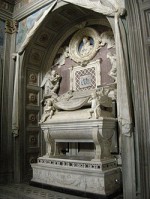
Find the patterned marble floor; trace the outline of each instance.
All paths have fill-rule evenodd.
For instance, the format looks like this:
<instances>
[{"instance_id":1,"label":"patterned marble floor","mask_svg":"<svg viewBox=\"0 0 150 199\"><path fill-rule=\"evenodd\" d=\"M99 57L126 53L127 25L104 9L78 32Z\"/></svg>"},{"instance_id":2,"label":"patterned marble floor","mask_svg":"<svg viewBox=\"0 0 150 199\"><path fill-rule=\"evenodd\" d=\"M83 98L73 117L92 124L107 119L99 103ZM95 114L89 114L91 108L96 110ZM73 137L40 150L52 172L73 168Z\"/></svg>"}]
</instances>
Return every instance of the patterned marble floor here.
<instances>
[{"instance_id":1,"label":"patterned marble floor","mask_svg":"<svg viewBox=\"0 0 150 199\"><path fill-rule=\"evenodd\" d=\"M53 191L45 189L34 187L27 184L12 184L8 185L0 185L0 199L86 199L86 197L83 197L75 196L63 193ZM111 199L123 199L123 197L122 196L118 196L114 198ZM92 199L96 199L98 198L92 197Z\"/></svg>"}]
</instances>

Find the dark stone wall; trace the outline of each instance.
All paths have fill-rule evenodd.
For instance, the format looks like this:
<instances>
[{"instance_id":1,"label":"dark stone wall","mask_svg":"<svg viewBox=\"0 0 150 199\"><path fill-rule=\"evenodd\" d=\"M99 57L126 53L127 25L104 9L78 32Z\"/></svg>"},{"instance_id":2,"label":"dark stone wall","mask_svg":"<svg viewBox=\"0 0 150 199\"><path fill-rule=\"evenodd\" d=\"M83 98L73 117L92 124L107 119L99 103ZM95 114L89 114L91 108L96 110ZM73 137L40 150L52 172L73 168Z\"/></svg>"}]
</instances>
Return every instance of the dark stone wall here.
<instances>
[{"instance_id":1,"label":"dark stone wall","mask_svg":"<svg viewBox=\"0 0 150 199\"><path fill-rule=\"evenodd\" d=\"M134 107L135 123L135 131L134 135L135 151L135 162L136 168L135 166L136 178L136 197L140 199L146 199L150 198L150 89L149 91L150 85L150 49L150 25L149 27L150 21L150 0L136 0L138 1L130 0L131 1L126 0L126 5L127 13L126 24L128 36L128 44L129 48L128 49L130 64L130 69L131 83L133 102ZM125 190L125 195L127 195L127 190Z\"/></svg>"}]
</instances>

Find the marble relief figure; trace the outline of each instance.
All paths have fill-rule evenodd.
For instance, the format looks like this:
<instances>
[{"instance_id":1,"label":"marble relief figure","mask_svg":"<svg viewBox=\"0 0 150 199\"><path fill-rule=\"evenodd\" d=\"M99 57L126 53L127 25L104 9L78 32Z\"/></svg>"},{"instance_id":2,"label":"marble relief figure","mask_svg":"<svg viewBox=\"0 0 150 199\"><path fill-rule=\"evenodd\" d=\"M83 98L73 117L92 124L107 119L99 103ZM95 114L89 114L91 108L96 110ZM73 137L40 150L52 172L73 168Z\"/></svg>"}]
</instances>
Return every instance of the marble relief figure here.
<instances>
[{"instance_id":1,"label":"marble relief figure","mask_svg":"<svg viewBox=\"0 0 150 199\"><path fill-rule=\"evenodd\" d=\"M105 32L104 32L100 35L99 40L99 44L100 42L99 46L100 48L106 45L107 43L107 49L114 48L115 48L115 42L114 38L113 33L112 31L107 31Z\"/></svg>"},{"instance_id":2,"label":"marble relief figure","mask_svg":"<svg viewBox=\"0 0 150 199\"><path fill-rule=\"evenodd\" d=\"M53 121L57 119L63 119L65 113L65 118L70 118L69 111L74 111L74 117L79 118L90 119L98 119L104 115L109 116L112 114L109 112L104 110L103 107L108 108L112 107L112 100L106 93L104 88L101 88L100 69L101 68L99 59L92 61L98 50L102 50L103 46L107 45L107 49L114 48L115 44L112 31L105 31L100 36L95 29L88 27L81 29L74 34L69 43L69 48L68 46L60 47L57 53L52 67L57 66L58 68L66 64L66 57L75 62L75 66L71 66L70 73L70 90L65 93L58 95L58 90L60 86L61 77L56 70L49 70L46 74L41 84L41 88L43 88L43 98L42 102L44 107L44 111L39 123L41 124L47 121ZM112 68L108 74L116 81L116 56L108 52L107 57L110 61Z\"/></svg>"},{"instance_id":3,"label":"marble relief figure","mask_svg":"<svg viewBox=\"0 0 150 199\"><path fill-rule=\"evenodd\" d=\"M60 48L57 54L59 54L59 57L58 58L54 60L54 65L53 66L59 65L58 66L59 69L63 64L64 66L66 59L67 58L69 57L69 48L67 45L66 47Z\"/></svg>"},{"instance_id":4,"label":"marble relief figure","mask_svg":"<svg viewBox=\"0 0 150 199\"><path fill-rule=\"evenodd\" d=\"M43 100L41 101L44 106L44 111L42 115L41 119L39 123L40 124L44 122L48 119L51 119L54 114L55 110L56 110L53 105L54 100L58 97L57 92L59 88L60 84L61 76L54 70L52 70L47 72L41 84L41 88L44 88Z\"/></svg>"},{"instance_id":5,"label":"marble relief figure","mask_svg":"<svg viewBox=\"0 0 150 199\"><path fill-rule=\"evenodd\" d=\"M114 79L114 83L118 82L117 81L117 70L116 59L116 55L111 53L112 52L108 52L107 57L109 59L112 66L112 67L109 73L107 74L110 76Z\"/></svg>"},{"instance_id":6,"label":"marble relief figure","mask_svg":"<svg viewBox=\"0 0 150 199\"><path fill-rule=\"evenodd\" d=\"M101 109L100 108L100 99L99 101L98 97L96 93L92 93L91 95L91 99L90 97L89 102L91 102L91 109L89 111L89 115L90 113L89 119L92 118L92 114L94 114L95 119L98 119L100 116Z\"/></svg>"},{"instance_id":7,"label":"marble relief figure","mask_svg":"<svg viewBox=\"0 0 150 199\"><path fill-rule=\"evenodd\" d=\"M55 97L56 95L57 97L57 91L59 87L61 78L60 75L59 76L55 70L51 70L53 71L48 71L43 80L41 84L41 88L44 88L44 97L51 96Z\"/></svg>"},{"instance_id":8,"label":"marble relief figure","mask_svg":"<svg viewBox=\"0 0 150 199\"><path fill-rule=\"evenodd\" d=\"M45 100L44 105L44 110L43 114L39 123L40 124L46 121L48 118L51 119L54 113L55 109L53 105L53 101L52 98L49 98Z\"/></svg>"},{"instance_id":9,"label":"marble relief figure","mask_svg":"<svg viewBox=\"0 0 150 199\"><path fill-rule=\"evenodd\" d=\"M82 44L80 51L79 49L79 54L82 56L87 56L91 51L93 47L93 45L91 45L90 40L89 38L85 36L86 37L83 37L82 41L81 45Z\"/></svg>"}]
</instances>

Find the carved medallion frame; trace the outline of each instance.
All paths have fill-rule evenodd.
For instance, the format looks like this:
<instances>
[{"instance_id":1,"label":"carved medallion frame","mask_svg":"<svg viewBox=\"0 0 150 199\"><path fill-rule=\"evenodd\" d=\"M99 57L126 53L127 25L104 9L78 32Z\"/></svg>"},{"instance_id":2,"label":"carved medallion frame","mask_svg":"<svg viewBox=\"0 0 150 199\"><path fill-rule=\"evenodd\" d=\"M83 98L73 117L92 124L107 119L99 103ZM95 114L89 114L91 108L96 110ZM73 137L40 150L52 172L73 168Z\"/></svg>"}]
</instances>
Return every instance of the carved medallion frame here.
<instances>
[{"instance_id":1,"label":"carved medallion frame","mask_svg":"<svg viewBox=\"0 0 150 199\"><path fill-rule=\"evenodd\" d=\"M71 40L69 44L69 54L71 59L78 63L81 63L86 62L90 60L95 56L99 46L99 36L98 32L94 29L90 27L86 27L86 28L81 29L75 33ZM80 55L79 51L79 47L84 37L91 38L93 41L92 49L90 50L90 54L88 53L87 55L83 56Z\"/></svg>"}]
</instances>

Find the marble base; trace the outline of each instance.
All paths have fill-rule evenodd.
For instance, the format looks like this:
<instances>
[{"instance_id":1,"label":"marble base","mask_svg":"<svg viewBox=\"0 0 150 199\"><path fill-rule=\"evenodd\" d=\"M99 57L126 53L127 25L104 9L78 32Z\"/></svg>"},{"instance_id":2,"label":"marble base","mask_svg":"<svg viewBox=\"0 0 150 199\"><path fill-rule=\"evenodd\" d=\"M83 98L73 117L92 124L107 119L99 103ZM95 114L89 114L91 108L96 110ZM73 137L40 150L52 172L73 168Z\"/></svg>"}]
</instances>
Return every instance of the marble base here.
<instances>
[{"instance_id":1,"label":"marble base","mask_svg":"<svg viewBox=\"0 0 150 199\"><path fill-rule=\"evenodd\" d=\"M119 191L121 187L121 173L120 168L117 168L114 160L107 161L102 162L98 162L74 160L74 161L70 160L49 158L40 158L38 163L37 164L33 164L31 165L33 169L33 177L31 181L37 183L39 183L47 185L59 187L72 190L80 191L85 193L89 193L103 195L107 196Z\"/></svg>"}]
</instances>

